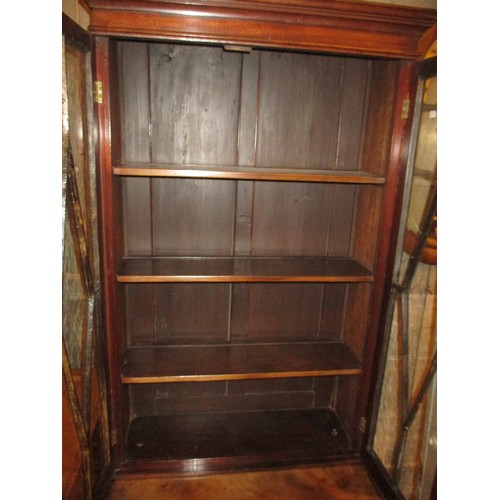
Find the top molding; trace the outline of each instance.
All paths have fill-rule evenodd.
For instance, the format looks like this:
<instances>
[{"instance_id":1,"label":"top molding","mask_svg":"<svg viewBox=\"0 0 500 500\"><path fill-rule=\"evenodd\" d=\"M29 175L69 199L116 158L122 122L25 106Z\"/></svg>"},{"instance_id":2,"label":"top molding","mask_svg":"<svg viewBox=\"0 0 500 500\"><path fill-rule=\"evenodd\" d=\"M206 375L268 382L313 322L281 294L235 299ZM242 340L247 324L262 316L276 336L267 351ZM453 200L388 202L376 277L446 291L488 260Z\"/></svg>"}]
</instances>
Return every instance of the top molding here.
<instances>
[{"instance_id":1,"label":"top molding","mask_svg":"<svg viewBox=\"0 0 500 500\"><path fill-rule=\"evenodd\" d=\"M418 48L420 39L436 22L436 10L369 3L326 0L175 0L86 0L91 8L90 29L91 34L119 37L200 42L251 47L276 48L346 54L376 56L403 59L416 59L422 56Z\"/></svg>"}]
</instances>

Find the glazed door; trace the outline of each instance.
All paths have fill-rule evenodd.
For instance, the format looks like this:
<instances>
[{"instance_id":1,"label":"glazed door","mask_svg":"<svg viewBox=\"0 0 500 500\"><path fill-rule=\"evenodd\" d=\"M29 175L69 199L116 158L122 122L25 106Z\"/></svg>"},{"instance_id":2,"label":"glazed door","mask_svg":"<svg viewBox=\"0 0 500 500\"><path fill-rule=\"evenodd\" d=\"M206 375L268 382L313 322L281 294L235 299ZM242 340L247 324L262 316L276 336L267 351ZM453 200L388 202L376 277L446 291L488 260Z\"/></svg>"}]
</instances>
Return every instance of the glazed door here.
<instances>
[{"instance_id":1,"label":"glazed door","mask_svg":"<svg viewBox=\"0 0 500 500\"><path fill-rule=\"evenodd\" d=\"M369 461L386 485L388 498L421 499L435 498L436 493L436 394L437 360L436 335L437 193L436 169L437 103L437 86L436 57L421 61L416 67L417 85L410 140L405 188L388 309L385 327L379 375L374 398L376 402L371 425L368 451Z\"/></svg>"},{"instance_id":2,"label":"glazed door","mask_svg":"<svg viewBox=\"0 0 500 500\"><path fill-rule=\"evenodd\" d=\"M62 157L63 216L62 281L63 303L62 316L62 363L63 373L62 404L63 410L62 449L62 491L64 499L80 499L101 498L99 489L104 482L110 462L109 440L105 382L103 370L101 312L101 297L99 277L99 258L96 233L97 215L95 196L95 171L93 158L92 125L92 99L90 61L90 37L67 17L63 16L62 60L63 64L62 100L63 104L62 117L63 146Z\"/></svg>"}]
</instances>

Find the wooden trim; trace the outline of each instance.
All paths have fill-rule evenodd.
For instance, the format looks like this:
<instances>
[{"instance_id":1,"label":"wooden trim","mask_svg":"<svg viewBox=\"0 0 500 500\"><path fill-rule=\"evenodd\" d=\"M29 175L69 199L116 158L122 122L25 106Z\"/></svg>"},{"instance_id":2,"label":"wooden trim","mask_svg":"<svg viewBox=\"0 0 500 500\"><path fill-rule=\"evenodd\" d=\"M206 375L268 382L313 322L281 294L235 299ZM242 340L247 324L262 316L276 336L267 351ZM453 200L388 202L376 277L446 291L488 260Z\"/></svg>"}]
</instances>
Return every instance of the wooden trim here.
<instances>
[{"instance_id":1,"label":"wooden trim","mask_svg":"<svg viewBox=\"0 0 500 500\"><path fill-rule=\"evenodd\" d=\"M113 167L113 175L127 176L167 177L180 178L196 178L219 179L248 180L277 181L320 182L359 184L385 184L385 178L368 172L354 171L315 170L301 169L269 168L257 168L230 166L218 167L195 165L176 165L141 163L124 163Z\"/></svg>"},{"instance_id":2,"label":"wooden trim","mask_svg":"<svg viewBox=\"0 0 500 500\"><path fill-rule=\"evenodd\" d=\"M281 48L414 59L420 56L419 43L422 36L436 21L436 11L427 9L405 8L365 3L335 2L324 0L315 0L311 2L287 0L258 0L250 3L234 0L194 2L186 0L173 0L169 2L130 0L89 0L92 11L89 29L93 34L162 39L275 48Z\"/></svg>"},{"instance_id":3,"label":"wooden trim","mask_svg":"<svg viewBox=\"0 0 500 500\"><path fill-rule=\"evenodd\" d=\"M406 158L411 127L411 120L404 118L401 112L403 101L413 95L415 89L412 90L413 70L413 65L407 64L401 68L397 89L397 94L394 100L392 142L389 163L383 212L383 218L380 230L382 236L377 260L378 264L375 270L374 292L365 350L364 380L361 386L356 421L364 418L370 424L374 404L372 396L376 387L377 371L382 344L378 334L379 330L384 323L385 315L389 294L389 287L392 280L392 270L394 263L396 240L399 226L394 221L401 208L406 166ZM361 437L360 445L362 449L366 447L369 432L365 432ZM410 98L410 107L414 101ZM367 425L366 430L368 431L371 425ZM410 117L412 112L410 108Z\"/></svg>"},{"instance_id":4,"label":"wooden trim","mask_svg":"<svg viewBox=\"0 0 500 500\"><path fill-rule=\"evenodd\" d=\"M419 50L421 57L425 57L433 45L437 38L437 23L435 23L422 37L419 42Z\"/></svg>"},{"instance_id":5,"label":"wooden trim","mask_svg":"<svg viewBox=\"0 0 500 500\"><path fill-rule=\"evenodd\" d=\"M117 293L115 275L116 266L115 262L114 227L114 191L112 171L111 146L109 55L109 41L102 37L95 37L93 68L94 78L102 82L103 92L102 103L94 103L94 110L97 126L97 154L96 154L98 202L100 250L103 315L104 329L106 333L106 340L108 380L111 416L110 420L112 435L116 435L116 443L111 444L115 446L113 457L119 464L123 455L122 418L120 414L122 391L118 361L119 355L119 349L116 340Z\"/></svg>"},{"instance_id":6,"label":"wooden trim","mask_svg":"<svg viewBox=\"0 0 500 500\"><path fill-rule=\"evenodd\" d=\"M182 283L205 282L230 283L241 282L245 283L258 282L340 282L344 283L373 282L373 276L368 270L352 259L315 257L287 258L265 258L253 257L249 258L219 257L161 257L143 258L124 258L117 273L117 281L121 283Z\"/></svg>"}]
</instances>

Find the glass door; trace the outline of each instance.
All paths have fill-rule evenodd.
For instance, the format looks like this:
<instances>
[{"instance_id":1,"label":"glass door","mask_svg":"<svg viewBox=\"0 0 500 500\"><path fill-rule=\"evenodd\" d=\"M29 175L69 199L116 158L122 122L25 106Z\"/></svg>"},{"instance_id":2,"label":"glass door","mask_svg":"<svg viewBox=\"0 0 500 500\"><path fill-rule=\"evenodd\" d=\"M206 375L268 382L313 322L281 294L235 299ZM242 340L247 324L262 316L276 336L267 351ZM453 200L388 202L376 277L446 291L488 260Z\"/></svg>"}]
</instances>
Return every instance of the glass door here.
<instances>
[{"instance_id":1,"label":"glass door","mask_svg":"<svg viewBox=\"0 0 500 500\"><path fill-rule=\"evenodd\" d=\"M435 495L437 438L436 433L436 389L437 367L436 331L437 255L437 144L437 90L436 57L422 61L417 67L418 82L409 150L409 160L393 277L382 351L380 375L376 387L374 415L371 426L368 453L394 498L415 499L430 499Z\"/></svg>"}]
</instances>

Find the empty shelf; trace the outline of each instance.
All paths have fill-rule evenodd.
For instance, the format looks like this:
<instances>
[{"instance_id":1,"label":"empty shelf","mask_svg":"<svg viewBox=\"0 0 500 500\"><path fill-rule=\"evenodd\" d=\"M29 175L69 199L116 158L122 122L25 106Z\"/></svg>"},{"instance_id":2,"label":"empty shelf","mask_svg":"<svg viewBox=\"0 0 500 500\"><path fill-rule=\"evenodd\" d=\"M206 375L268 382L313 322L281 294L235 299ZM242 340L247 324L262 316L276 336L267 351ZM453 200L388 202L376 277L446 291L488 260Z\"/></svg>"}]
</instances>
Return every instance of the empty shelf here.
<instances>
[{"instance_id":1,"label":"empty shelf","mask_svg":"<svg viewBox=\"0 0 500 500\"><path fill-rule=\"evenodd\" d=\"M196 382L215 381L316 376L355 375L361 372L360 365L353 353L342 343L338 342L331 343L319 342L318 343L221 345L199 346L172 346L132 347L127 350L122 365L122 382L129 383Z\"/></svg>"},{"instance_id":2,"label":"empty shelf","mask_svg":"<svg viewBox=\"0 0 500 500\"><path fill-rule=\"evenodd\" d=\"M279 258L239 257L163 257L140 258L133 257L123 259L117 275L118 282L132 283L145 282L373 282L373 276L371 272L352 259L315 257Z\"/></svg>"}]
</instances>

